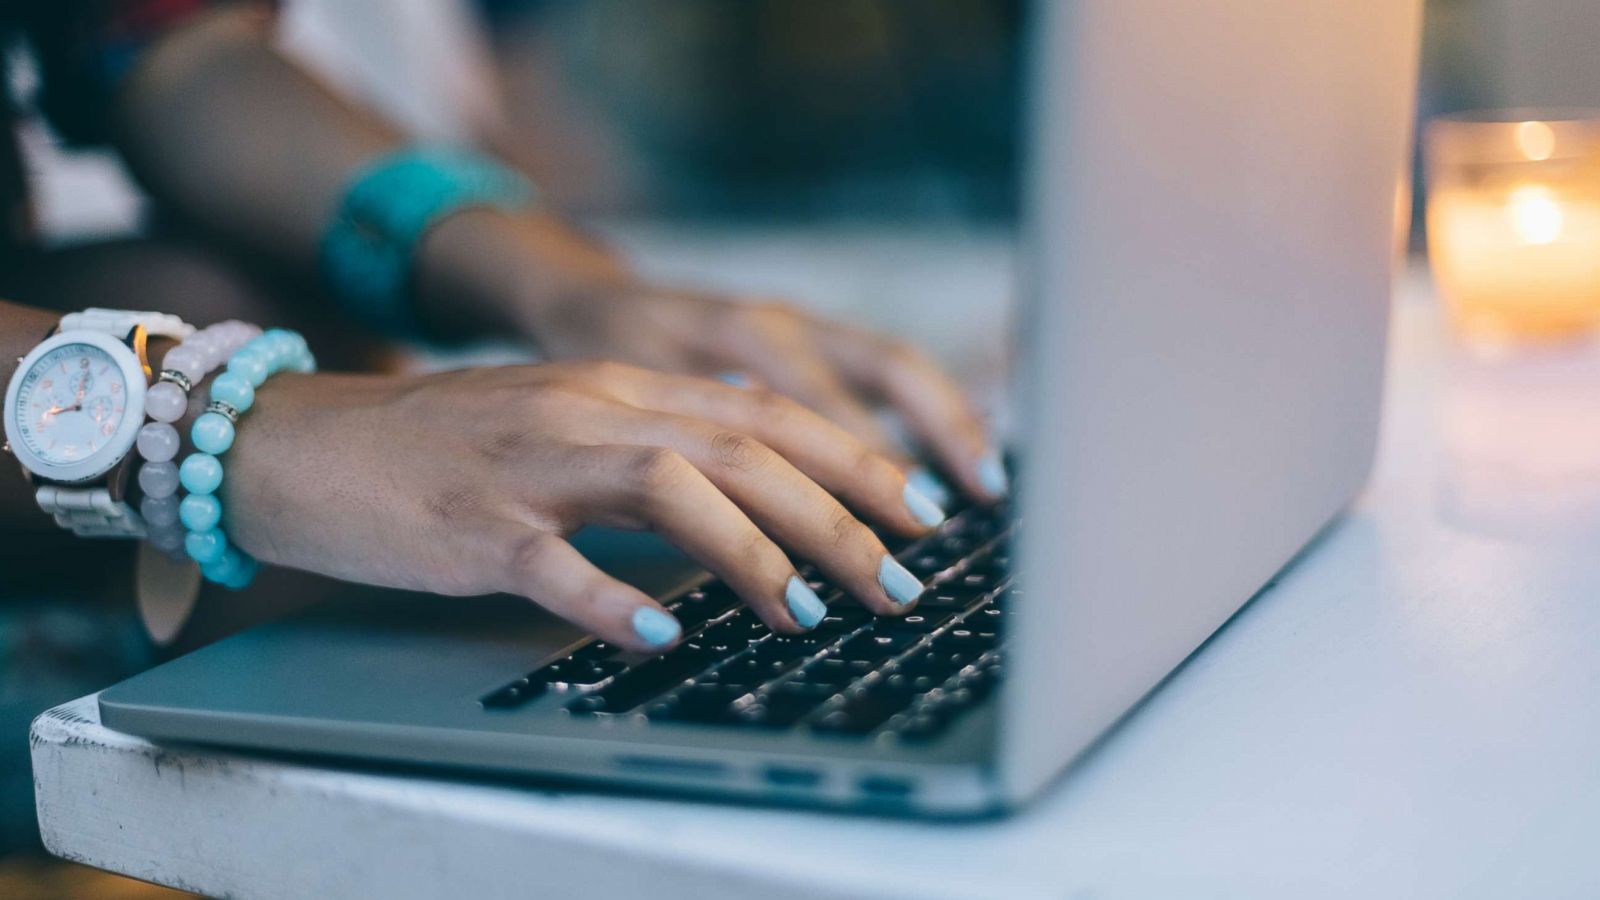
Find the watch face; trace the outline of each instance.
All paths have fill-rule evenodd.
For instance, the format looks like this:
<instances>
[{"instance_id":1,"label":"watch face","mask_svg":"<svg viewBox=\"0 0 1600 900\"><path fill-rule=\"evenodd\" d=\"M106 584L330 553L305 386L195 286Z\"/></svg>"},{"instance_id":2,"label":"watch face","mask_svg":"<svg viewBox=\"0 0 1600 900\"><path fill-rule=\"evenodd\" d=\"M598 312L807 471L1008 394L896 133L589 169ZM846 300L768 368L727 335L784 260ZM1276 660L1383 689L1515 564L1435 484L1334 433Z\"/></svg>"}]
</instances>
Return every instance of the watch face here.
<instances>
[{"instance_id":1,"label":"watch face","mask_svg":"<svg viewBox=\"0 0 1600 900\"><path fill-rule=\"evenodd\" d=\"M122 368L103 348L85 343L65 343L38 357L21 376L15 403L8 412L15 418L11 424L22 445L45 465L67 466L86 461L113 443L123 429L128 410L129 387Z\"/></svg>"}]
</instances>

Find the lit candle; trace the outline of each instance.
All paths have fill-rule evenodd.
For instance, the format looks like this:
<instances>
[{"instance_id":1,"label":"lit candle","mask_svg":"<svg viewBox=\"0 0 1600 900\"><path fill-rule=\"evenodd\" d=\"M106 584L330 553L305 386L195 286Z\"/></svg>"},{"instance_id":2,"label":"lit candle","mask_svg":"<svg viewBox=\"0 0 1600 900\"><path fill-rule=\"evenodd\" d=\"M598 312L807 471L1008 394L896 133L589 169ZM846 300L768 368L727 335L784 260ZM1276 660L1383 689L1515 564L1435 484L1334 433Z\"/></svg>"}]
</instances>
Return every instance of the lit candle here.
<instances>
[{"instance_id":1,"label":"lit candle","mask_svg":"<svg viewBox=\"0 0 1600 900\"><path fill-rule=\"evenodd\" d=\"M1578 118L1505 122L1479 116L1438 120L1429 128L1429 198L1427 216L1430 255L1435 277L1459 327L1470 336L1495 339L1568 337L1600 327L1600 121Z\"/></svg>"}]
</instances>

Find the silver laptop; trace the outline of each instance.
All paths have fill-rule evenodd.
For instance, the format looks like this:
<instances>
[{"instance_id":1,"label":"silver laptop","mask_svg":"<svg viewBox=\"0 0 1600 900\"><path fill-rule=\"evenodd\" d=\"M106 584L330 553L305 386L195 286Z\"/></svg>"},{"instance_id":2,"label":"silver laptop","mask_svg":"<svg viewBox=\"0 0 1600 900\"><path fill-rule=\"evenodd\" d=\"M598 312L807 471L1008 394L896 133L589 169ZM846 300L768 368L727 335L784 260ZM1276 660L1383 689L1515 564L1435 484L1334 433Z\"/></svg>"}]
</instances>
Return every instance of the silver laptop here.
<instances>
[{"instance_id":1,"label":"silver laptop","mask_svg":"<svg viewBox=\"0 0 1600 900\"><path fill-rule=\"evenodd\" d=\"M800 803L940 815L988 813L1025 802L1156 687L1348 505L1367 475L1376 439L1390 281L1394 192L1408 149L1422 0L1075 0L1035 5L1021 411L1016 507L962 509L932 537L896 549L932 586L912 617L881 621L839 598L817 631L797 638L770 634L721 584L689 571L653 581L687 628L684 645L663 657L643 660L553 626L519 600L358 599L231 638L105 690L99 702L107 726L154 738Z\"/></svg>"}]
</instances>

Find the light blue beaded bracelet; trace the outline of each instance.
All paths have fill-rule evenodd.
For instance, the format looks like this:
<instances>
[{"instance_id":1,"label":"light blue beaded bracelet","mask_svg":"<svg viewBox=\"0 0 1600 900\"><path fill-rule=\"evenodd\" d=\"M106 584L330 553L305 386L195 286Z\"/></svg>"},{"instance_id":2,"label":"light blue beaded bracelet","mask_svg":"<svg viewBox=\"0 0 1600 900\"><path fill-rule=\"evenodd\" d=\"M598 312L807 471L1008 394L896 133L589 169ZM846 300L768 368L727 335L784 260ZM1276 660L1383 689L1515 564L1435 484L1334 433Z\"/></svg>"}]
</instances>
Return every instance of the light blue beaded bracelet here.
<instances>
[{"instance_id":1,"label":"light blue beaded bracelet","mask_svg":"<svg viewBox=\"0 0 1600 900\"><path fill-rule=\"evenodd\" d=\"M230 357L225 371L212 382L207 409L191 426L191 440L197 451L186 456L179 468L179 480L188 493L179 506L179 518L186 530L184 545L187 554L199 564L203 577L236 591L250 584L259 568L255 559L229 543L220 527L222 507L215 494L225 477L220 457L233 446L238 418L253 406L256 388L280 371L315 372L315 362L302 336L293 331L274 328L249 341Z\"/></svg>"}]
</instances>

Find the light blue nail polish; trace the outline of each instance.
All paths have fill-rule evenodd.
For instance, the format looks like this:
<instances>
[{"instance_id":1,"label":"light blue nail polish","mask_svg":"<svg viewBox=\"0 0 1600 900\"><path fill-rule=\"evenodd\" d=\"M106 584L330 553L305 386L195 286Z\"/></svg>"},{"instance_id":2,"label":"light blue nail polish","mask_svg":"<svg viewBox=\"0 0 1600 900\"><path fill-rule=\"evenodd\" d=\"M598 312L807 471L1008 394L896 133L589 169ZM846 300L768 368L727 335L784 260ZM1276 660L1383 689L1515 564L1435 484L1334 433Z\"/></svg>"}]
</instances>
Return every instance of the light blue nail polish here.
<instances>
[{"instance_id":1,"label":"light blue nail polish","mask_svg":"<svg viewBox=\"0 0 1600 900\"><path fill-rule=\"evenodd\" d=\"M665 647L675 642L681 634L681 625L670 615L652 607L640 607L633 615L631 621L636 634L650 646L656 648Z\"/></svg>"},{"instance_id":2,"label":"light blue nail polish","mask_svg":"<svg viewBox=\"0 0 1600 900\"><path fill-rule=\"evenodd\" d=\"M893 600L901 606L908 605L916 600L925 590L924 586L912 573L890 556L885 556L881 561L878 574L879 583Z\"/></svg>"},{"instance_id":3,"label":"light blue nail polish","mask_svg":"<svg viewBox=\"0 0 1600 900\"><path fill-rule=\"evenodd\" d=\"M1009 479L1003 462L998 452L990 449L979 460L977 466L977 475L981 487L993 497L1002 497L1009 493Z\"/></svg>"},{"instance_id":4,"label":"light blue nail polish","mask_svg":"<svg viewBox=\"0 0 1600 900\"><path fill-rule=\"evenodd\" d=\"M737 371L725 371L714 376L720 381L737 388L748 388L752 386L754 382L747 374Z\"/></svg>"},{"instance_id":5,"label":"light blue nail polish","mask_svg":"<svg viewBox=\"0 0 1600 900\"><path fill-rule=\"evenodd\" d=\"M945 521L946 517L945 513L936 502L920 491L908 481L903 490L903 500L914 517L923 525L930 528L935 527Z\"/></svg>"},{"instance_id":6,"label":"light blue nail polish","mask_svg":"<svg viewBox=\"0 0 1600 900\"><path fill-rule=\"evenodd\" d=\"M949 487L937 476L925 467L917 466L907 472L907 481L926 497L942 509L948 507L952 499L952 494Z\"/></svg>"},{"instance_id":7,"label":"light blue nail polish","mask_svg":"<svg viewBox=\"0 0 1600 900\"><path fill-rule=\"evenodd\" d=\"M820 623L827 613L827 608L812 588L804 581L797 576L791 576L786 584L785 598L787 606L795 621L803 627L809 629Z\"/></svg>"}]
</instances>

